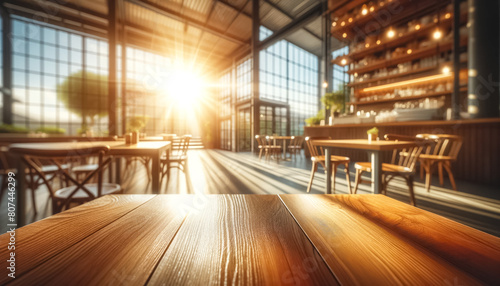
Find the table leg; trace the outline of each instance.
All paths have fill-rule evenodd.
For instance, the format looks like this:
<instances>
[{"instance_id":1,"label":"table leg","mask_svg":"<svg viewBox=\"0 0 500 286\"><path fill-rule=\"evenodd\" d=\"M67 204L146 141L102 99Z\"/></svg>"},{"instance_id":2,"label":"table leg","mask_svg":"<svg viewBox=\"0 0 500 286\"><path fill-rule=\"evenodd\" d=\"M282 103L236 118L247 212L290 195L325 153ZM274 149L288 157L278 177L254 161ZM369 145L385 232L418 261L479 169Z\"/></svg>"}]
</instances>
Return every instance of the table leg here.
<instances>
[{"instance_id":1,"label":"table leg","mask_svg":"<svg viewBox=\"0 0 500 286\"><path fill-rule=\"evenodd\" d=\"M154 194L158 194L160 190L160 162L161 152L157 152L159 153L152 157L152 191Z\"/></svg>"},{"instance_id":2,"label":"table leg","mask_svg":"<svg viewBox=\"0 0 500 286\"><path fill-rule=\"evenodd\" d=\"M17 159L18 165L17 163L16 185L17 183L16 194L17 209L16 216L16 224L17 224L16 228L22 227L22 226L26 225L26 209L27 201L26 203L27 198L26 177L25 170L26 166L23 161L19 156Z\"/></svg>"},{"instance_id":3,"label":"table leg","mask_svg":"<svg viewBox=\"0 0 500 286\"><path fill-rule=\"evenodd\" d=\"M382 165L380 160L380 156L379 152L375 151L371 151L373 152L370 152L371 165L372 173L371 171L372 183L372 193L377 194L381 193L381 183Z\"/></svg>"},{"instance_id":4,"label":"table leg","mask_svg":"<svg viewBox=\"0 0 500 286\"><path fill-rule=\"evenodd\" d=\"M283 139L283 160L286 160L286 139Z\"/></svg>"},{"instance_id":5,"label":"table leg","mask_svg":"<svg viewBox=\"0 0 500 286\"><path fill-rule=\"evenodd\" d=\"M115 182L118 184L122 183L121 182L121 157L117 157L119 156L115 157Z\"/></svg>"},{"instance_id":6,"label":"table leg","mask_svg":"<svg viewBox=\"0 0 500 286\"><path fill-rule=\"evenodd\" d=\"M331 149L327 147L325 150L325 157L326 175L326 188L325 193L327 194L331 194L331 185L332 183L331 178L332 174L331 163Z\"/></svg>"}]
</instances>

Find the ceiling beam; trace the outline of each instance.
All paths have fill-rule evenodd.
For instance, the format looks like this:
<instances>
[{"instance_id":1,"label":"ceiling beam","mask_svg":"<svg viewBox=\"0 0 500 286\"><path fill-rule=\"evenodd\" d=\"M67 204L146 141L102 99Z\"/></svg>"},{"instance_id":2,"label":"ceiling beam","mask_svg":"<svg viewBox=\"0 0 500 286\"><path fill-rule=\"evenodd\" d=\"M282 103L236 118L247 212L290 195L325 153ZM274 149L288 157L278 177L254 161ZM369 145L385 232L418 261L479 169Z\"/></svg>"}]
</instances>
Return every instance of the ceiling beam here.
<instances>
[{"instance_id":1,"label":"ceiling beam","mask_svg":"<svg viewBox=\"0 0 500 286\"><path fill-rule=\"evenodd\" d=\"M266 4L270 5L270 6L286 16L292 20L294 20L294 17L290 15L290 14L274 3L273 3L268 0L263 0ZM319 36L318 36L314 33L305 27L304 26L304 30L312 36L320 41L324 40Z\"/></svg>"},{"instance_id":2,"label":"ceiling beam","mask_svg":"<svg viewBox=\"0 0 500 286\"><path fill-rule=\"evenodd\" d=\"M315 20L322 15L323 11L323 4L319 3L314 7L282 28L271 35L260 43L259 48L261 50L266 48L278 41L293 33L302 28L306 25Z\"/></svg>"},{"instance_id":3,"label":"ceiling beam","mask_svg":"<svg viewBox=\"0 0 500 286\"><path fill-rule=\"evenodd\" d=\"M192 26L215 35L215 36L223 38L227 40L241 45L248 44L250 43L246 40L237 38L224 34L224 31L211 27L206 27L204 23L200 21L193 19L187 17L177 12L173 11L169 9L150 2L146 0L126 0L126 1L155 12L173 19L183 22L187 23Z\"/></svg>"}]
</instances>

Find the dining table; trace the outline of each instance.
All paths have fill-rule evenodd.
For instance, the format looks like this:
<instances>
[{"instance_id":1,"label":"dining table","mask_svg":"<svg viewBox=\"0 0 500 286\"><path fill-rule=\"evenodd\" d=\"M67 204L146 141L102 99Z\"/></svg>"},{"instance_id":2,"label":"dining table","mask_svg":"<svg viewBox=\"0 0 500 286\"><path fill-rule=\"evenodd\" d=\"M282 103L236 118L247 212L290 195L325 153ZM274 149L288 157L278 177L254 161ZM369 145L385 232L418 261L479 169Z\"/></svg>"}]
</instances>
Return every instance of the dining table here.
<instances>
[{"instance_id":1,"label":"dining table","mask_svg":"<svg viewBox=\"0 0 500 286\"><path fill-rule=\"evenodd\" d=\"M15 230L15 250L7 249L12 234L6 233L0 236L0 256L6 260L15 252L15 279L7 275L13 270L2 266L0 284L19 285L312 285L490 285L500 282L500 238L482 232L459 223L382 195L373 194L343 195L282 194L276 195L208 195L200 193L188 195L108 195Z\"/></svg>"},{"instance_id":2,"label":"dining table","mask_svg":"<svg viewBox=\"0 0 500 286\"><path fill-rule=\"evenodd\" d=\"M382 163L380 159L380 153L386 151L391 151L395 149L399 149L415 147L419 143L412 141L380 140L356 139L340 139L336 140L326 139L311 140L313 146L319 146L325 148L325 155L326 175L325 194L332 194L332 174L331 163L332 149L335 148L345 149L366 150L369 156L371 164L371 187L372 193L379 194L381 190Z\"/></svg>"},{"instance_id":3,"label":"dining table","mask_svg":"<svg viewBox=\"0 0 500 286\"><path fill-rule=\"evenodd\" d=\"M110 146L109 155L113 156L115 161L115 182L121 184L121 166L120 162L122 157L145 157L150 158L152 166L151 170L152 180L151 178L152 192L156 194L160 192L160 187L161 165L160 161L163 154L166 154L168 160L172 143L167 141L157 141L139 142L136 144L127 144L123 141L86 141L82 142L61 142L39 143L28 143L10 144L9 150L15 149L17 152L9 152L9 155L16 157L18 162L17 171L17 178L24 178L25 163L19 158L23 156L23 150L27 149L43 151L81 148L101 145ZM25 224L24 212L26 204L26 193L25 180L17 180L17 188L18 208L17 225L21 226Z\"/></svg>"},{"instance_id":4,"label":"dining table","mask_svg":"<svg viewBox=\"0 0 500 286\"><path fill-rule=\"evenodd\" d=\"M286 157L287 144L287 140L290 140L294 137L292 136L281 136L275 135L277 136L272 136L269 138L273 140L273 145L276 146L277 146L277 140L281 140L282 142L282 151L283 157L282 155L283 160L284 160L288 159Z\"/></svg>"}]
</instances>

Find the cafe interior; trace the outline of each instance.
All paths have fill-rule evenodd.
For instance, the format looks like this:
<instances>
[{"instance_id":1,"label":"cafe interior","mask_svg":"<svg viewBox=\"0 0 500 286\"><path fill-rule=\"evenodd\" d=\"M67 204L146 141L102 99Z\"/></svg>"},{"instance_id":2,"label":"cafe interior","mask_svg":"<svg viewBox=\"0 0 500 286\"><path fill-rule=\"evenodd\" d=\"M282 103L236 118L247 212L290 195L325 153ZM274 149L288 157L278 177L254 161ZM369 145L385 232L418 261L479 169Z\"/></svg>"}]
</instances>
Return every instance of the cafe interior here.
<instances>
[{"instance_id":1,"label":"cafe interior","mask_svg":"<svg viewBox=\"0 0 500 286\"><path fill-rule=\"evenodd\" d=\"M466 0L66 0L4 0L0 2L0 231L0 285L205 285L209 284L282 285L498 285L500 276L500 1Z\"/></svg>"}]
</instances>

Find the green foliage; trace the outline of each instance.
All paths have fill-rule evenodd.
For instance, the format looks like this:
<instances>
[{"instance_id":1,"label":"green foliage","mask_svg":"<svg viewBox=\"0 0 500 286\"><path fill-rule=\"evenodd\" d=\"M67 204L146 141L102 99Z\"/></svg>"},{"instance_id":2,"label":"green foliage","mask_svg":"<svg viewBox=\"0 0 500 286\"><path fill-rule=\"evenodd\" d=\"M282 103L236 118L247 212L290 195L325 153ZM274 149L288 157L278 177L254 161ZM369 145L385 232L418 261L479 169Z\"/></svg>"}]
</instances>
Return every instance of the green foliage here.
<instances>
[{"instance_id":1,"label":"green foliage","mask_svg":"<svg viewBox=\"0 0 500 286\"><path fill-rule=\"evenodd\" d=\"M321 121L325 119L325 116L324 109L320 109L316 115L312 117L305 119L305 122L308 126L319 125Z\"/></svg>"},{"instance_id":2,"label":"green foliage","mask_svg":"<svg viewBox=\"0 0 500 286\"><path fill-rule=\"evenodd\" d=\"M108 77L105 75L101 75L86 71L78 71L68 76L62 83L57 86L57 97L59 101L63 103L68 110L80 116L85 116L84 121L86 125L88 118L89 126L93 126L95 121L96 117L105 117L108 113Z\"/></svg>"},{"instance_id":3,"label":"green foliage","mask_svg":"<svg viewBox=\"0 0 500 286\"><path fill-rule=\"evenodd\" d=\"M367 133L368 134L378 134L379 132L378 128L374 127L373 128L368 130Z\"/></svg>"},{"instance_id":4,"label":"green foliage","mask_svg":"<svg viewBox=\"0 0 500 286\"><path fill-rule=\"evenodd\" d=\"M129 118L128 117L127 127L127 131L130 132L139 131L146 126L148 119L148 117L146 116L133 116Z\"/></svg>"},{"instance_id":5,"label":"green foliage","mask_svg":"<svg viewBox=\"0 0 500 286\"><path fill-rule=\"evenodd\" d=\"M22 127L13 125L3 124L1 125L0 126L0 133L9 133L24 134L28 134L30 130L24 127Z\"/></svg>"},{"instance_id":6,"label":"green foliage","mask_svg":"<svg viewBox=\"0 0 500 286\"><path fill-rule=\"evenodd\" d=\"M321 99L322 104L328 109L329 109L333 112L338 111L342 111L343 107L344 109L345 100L344 85L340 85L338 90L334 92L329 93L325 93L325 94Z\"/></svg>"},{"instance_id":7,"label":"green foliage","mask_svg":"<svg viewBox=\"0 0 500 286\"><path fill-rule=\"evenodd\" d=\"M48 126L46 127L42 127L37 129L36 131L37 133L54 134L65 134L66 132L66 130L62 128Z\"/></svg>"}]
</instances>

